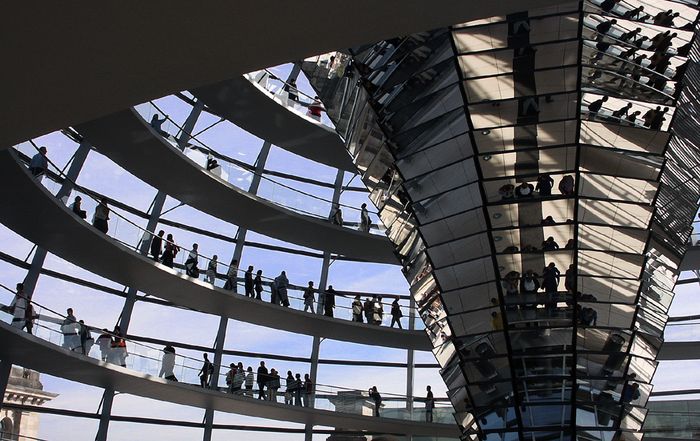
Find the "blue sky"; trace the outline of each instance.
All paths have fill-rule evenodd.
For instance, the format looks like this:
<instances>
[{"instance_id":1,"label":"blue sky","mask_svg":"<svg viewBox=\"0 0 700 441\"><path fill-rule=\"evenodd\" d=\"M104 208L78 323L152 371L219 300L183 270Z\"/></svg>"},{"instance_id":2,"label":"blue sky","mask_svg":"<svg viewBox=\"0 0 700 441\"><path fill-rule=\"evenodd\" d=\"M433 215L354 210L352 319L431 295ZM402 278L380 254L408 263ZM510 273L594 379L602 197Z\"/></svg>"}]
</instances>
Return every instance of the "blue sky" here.
<instances>
[{"instance_id":1,"label":"blue sky","mask_svg":"<svg viewBox=\"0 0 700 441\"><path fill-rule=\"evenodd\" d=\"M217 316L139 302L134 311L130 332L134 334L208 346L213 344L219 320ZM60 312L72 306L78 318L98 326L113 327L124 303L122 298L47 277L42 276L35 292L35 301ZM157 191L94 151L90 155L77 183L146 211ZM228 321L226 349L262 352L309 357L311 352L311 337L265 328L242 322ZM337 261L330 268L329 281L336 289L407 294L408 286L398 266ZM406 373L404 369L336 366L321 365L317 382L361 389L377 384L383 392L401 394L405 392ZM267 276L276 276L284 268L293 284L304 285L309 279L318 283L321 267L320 259L246 247L240 267L252 264L262 269ZM197 137L222 153L253 164L263 141L227 122L221 122ZM115 398L113 414L202 421L203 410L121 394ZM61 394L48 406L91 412L96 412L102 393L101 389L43 375L44 389ZM321 344L321 358L406 362L406 351L326 340ZM171 441L196 439L202 435L199 429L172 428L112 422L109 440L164 439ZM335 180L335 170L273 147L266 168L331 183ZM94 440L97 421L43 415L39 437L50 439ZM656 390L700 387L694 374L700 369L700 362L666 362L660 364L656 378ZM166 218L234 237L238 228L186 206L180 206L167 214ZM186 247L197 241L203 255L217 254L221 262L229 263L233 250L232 244L165 226L161 227L174 234L176 241ZM55 133L37 139L37 144L48 146L50 159L60 166L64 165L78 146L63 135ZM678 286L670 315L700 314L696 285ZM45 267L119 289L124 287L79 268L50 254ZM0 240L3 244L2 251L22 259L30 253L31 244L0 225ZM445 389L437 369L417 369L415 381L416 394L422 394L429 383L437 396L445 396ZM300 427L295 424L217 413L215 423ZM180 125L189 114L189 106L174 96L155 101ZM700 326L675 326L667 328L667 339L675 341L700 339ZM3 262L0 267L0 282L10 287L24 278L24 271ZM126 241L136 243L137 235L134 229L115 220L109 232ZM232 435L254 437L261 440L299 440L301 435L252 433ZM364 193L346 191L342 196L341 203L357 206L364 202L372 206ZM284 183L325 198L330 198L332 190L289 181ZM284 372L289 369L304 374L309 368L301 363L272 362L268 365ZM304 249L250 231L246 240ZM294 196L289 193L274 193L272 185L263 184L259 194L274 200ZM216 122L219 118L203 113L194 131L199 131ZM430 352L418 352L416 363L435 363ZM215 430L214 439L221 440L230 438L232 432ZM239 361L256 366L258 359L228 358L224 362ZM289 65L273 69L280 77L286 77ZM301 89L312 93L307 81L301 78L298 82ZM134 216L126 216L144 228L146 221ZM85 200L84 206L90 214L94 208L93 201ZM5 292L1 292L0 302L8 303L12 298ZM165 206L166 210L179 204L169 197ZM240 185L244 186L251 176L240 175ZM199 353L180 351L184 355L199 357ZM361 181L355 178L352 185L361 186ZM312 203L311 199L300 199L300 203ZM310 212L320 208L308 206ZM345 183L353 177L347 174ZM22 151L32 152L24 146Z\"/></svg>"}]
</instances>

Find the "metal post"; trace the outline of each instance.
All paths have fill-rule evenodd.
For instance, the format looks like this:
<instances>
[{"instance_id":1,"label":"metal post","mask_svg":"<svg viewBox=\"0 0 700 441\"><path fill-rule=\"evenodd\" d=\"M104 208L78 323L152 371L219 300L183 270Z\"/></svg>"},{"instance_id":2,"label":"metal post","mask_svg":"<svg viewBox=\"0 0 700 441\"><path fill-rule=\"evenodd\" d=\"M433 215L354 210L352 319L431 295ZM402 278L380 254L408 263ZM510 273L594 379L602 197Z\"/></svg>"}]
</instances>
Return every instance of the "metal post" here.
<instances>
[{"instance_id":1,"label":"metal post","mask_svg":"<svg viewBox=\"0 0 700 441\"><path fill-rule=\"evenodd\" d=\"M9 382L9 378L11 373L12 364L11 360L7 358L0 359L0 409L4 402L4 395Z\"/></svg>"},{"instance_id":2,"label":"metal post","mask_svg":"<svg viewBox=\"0 0 700 441\"><path fill-rule=\"evenodd\" d=\"M218 388L218 383L221 370L226 331L228 323L228 317L221 317L214 345L214 360L213 358L214 371L210 380L210 386L215 389ZM258 156L253 177L248 192L254 195L257 194L264 169L272 144L269 142L265 141ZM236 244L232 257L231 264L236 259L240 264L247 233L247 229L243 228L239 228L236 238ZM206 409L204 419L205 426L203 440L206 441L211 441L213 422L213 409ZM237 285L233 285L234 292L237 292Z\"/></svg>"},{"instance_id":3,"label":"metal post","mask_svg":"<svg viewBox=\"0 0 700 441\"><path fill-rule=\"evenodd\" d=\"M414 349L407 349L407 374L406 393L407 399L406 404L406 408L409 413L413 413L414 377L415 366L414 359ZM413 296L410 296L409 307L409 316L408 329L411 331L415 330L415 326L416 314L415 310L416 304Z\"/></svg>"},{"instance_id":4,"label":"metal post","mask_svg":"<svg viewBox=\"0 0 700 441\"><path fill-rule=\"evenodd\" d=\"M319 295L316 314L324 314L324 293L328 279L329 269L331 261L331 256L330 252L324 252L320 279L318 287ZM314 335L312 346L310 373L311 382L316 386L318 373L318 363L320 355L320 348L321 338ZM339 202L341 194L344 175L344 171L338 169L334 185L334 191L332 199L332 204L329 216L332 214L334 208ZM313 434L313 424L305 424L305 441L311 441ZM315 406L315 393L311 398L310 404L311 408Z\"/></svg>"},{"instance_id":5,"label":"metal post","mask_svg":"<svg viewBox=\"0 0 700 441\"><path fill-rule=\"evenodd\" d=\"M56 195L57 198L66 202L74 187L74 183L77 179L79 174L92 147L86 141L82 141L77 149L70 166L66 174L66 178ZM47 254L47 250L41 247L37 247L34 254L30 268L23 282L26 295L31 299Z\"/></svg>"},{"instance_id":6,"label":"metal post","mask_svg":"<svg viewBox=\"0 0 700 441\"><path fill-rule=\"evenodd\" d=\"M193 108L185 122L182 128L182 131L179 135L178 142L178 146L182 151L184 148L191 138L194 128L199 117L204 107L203 101L198 100L194 103Z\"/></svg>"},{"instance_id":7,"label":"metal post","mask_svg":"<svg viewBox=\"0 0 700 441\"><path fill-rule=\"evenodd\" d=\"M97 433L94 441L106 441L110 420L111 411L114 397L114 390L111 388L105 388L102 401L102 407L100 415L100 420Z\"/></svg>"}]
</instances>

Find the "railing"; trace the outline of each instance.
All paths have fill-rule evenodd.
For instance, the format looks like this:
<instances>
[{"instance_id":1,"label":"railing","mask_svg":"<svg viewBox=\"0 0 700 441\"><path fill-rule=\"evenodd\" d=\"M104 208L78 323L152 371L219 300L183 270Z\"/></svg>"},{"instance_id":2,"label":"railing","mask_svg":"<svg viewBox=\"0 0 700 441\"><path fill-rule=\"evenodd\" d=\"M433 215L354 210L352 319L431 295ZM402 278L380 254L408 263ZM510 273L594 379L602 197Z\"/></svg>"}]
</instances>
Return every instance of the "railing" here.
<instances>
[{"instance_id":1,"label":"railing","mask_svg":"<svg viewBox=\"0 0 700 441\"><path fill-rule=\"evenodd\" d=\"M171 346L175 361L171 369L163 366L165 349L132 340L89 324L81 324L75 321L67 321L65 316L30 300L34 308L34 336L70 351L153 376L167 377L171 381L217 390L224 393L253 398L259 396L259 386L257 374L252 367L243 369L250 385L250 377L254 383L248 389L244 379L241 391L233 391L226 387L214 387L215 383L211 378L201 376L203 360L177 354ZM369 397L368 391L318 383L311 388L311 394L292 392L292 405L296 405L353 414L371 415L374 404ZM418 408L411 411L406 408L408 399L405 395L385 393L380 392L382 396L381 416L416 421L426 421L425 409ZM437 399L432 419L436 423L453 423L453 409L446 399ZM283 402L290 397L286 385L286 369L279 369L280 387L271 401ZM8 312L8 307L0 304L0 320L15 327L21 327L25 321L14 319ZM226 385L229 366L221 366L218 384ZM89 338L80 340L81 326L85 326ZM126 341L126 347L112 345L115 338ZM414 397L411 401L420 402L424 398ZM265 394L270 390L264 387ZM275 367L267 365L270 370Z\"/></svg>"},{"instance_id":2,"label":"railing","mask_svg":"<svg viewBox=\"0 0 700 441\"><path fill-rule=\"evenodd\" d=\"M147 230L136 223L139 218L120 212L111 207L108 235L132 251L139 252L144 246L147 251L155 233ZM198 277L210 282L214 287L224 288L228 279L227 275L231 266L217 260L216 265L217 270L212 279L207 277L207 269L213 258L202 254L197 254L199 273ZM352 297L344 296L342 292L336 291L335 301L334 318L352 320ZM287 284L289 306L300 311L305 309L303 294L306 287L292 284ZM179 251L176 255L173 262L174 268L186 274L185 265L191 250L181 246ZM74 187L72 198L62 201L66 204L71 203L75 198L76 193L81 196L84 205L82 209L88 211L88 204L91 200L94 206L99 202L89 194ZM239 267L231 291L245 295L245 285L242 280L246 270ZM376 308L381 303L383 310L381 325L389 326L391 322L391 303L376 301ZM274 282L274 278L263 276L263 300L271 299L271 286ZM31 141L15 146L26 155L30 157L36 154L36 147ZM62 185L51 179L41 179L42 184L55 196ZM411 312L409 306L401 305L402 317L400 321L404 327ZM49 161L49 170L57 176L66 177L56 165ZM314 311L318 307L319 297L324 293L315 289ZM417 320L417 329L423 329L422 322ZM163 247L169 242L163 236ZM393 299L391 294L387 294L386 299ZM85 221L90 222L89 215Z\"/></svg>"},{"instance_id":3,"label":"railing","mask_svg":"<svg viewBox=\"0 0 700 441\"><path fill-rule=\"evenodd\" d=\"M356 229L360 223L361 208L343 204L335 204L330 200L292 187L260 174L261 181L258 196L289 210L302 214L330 221L329 216L334 206L339 206L343 212L343 225ZM237 164L210 157L210 153L218 155L216 151L196 137L190 137L184 152L189 158L202 167L230 184L248 192L248 185L255 172L251 170L249 165L242 163ZM165 115L166 121L161 124L162 135L166 141L177 147L177 141L173 133L177 134L182 133L184 129ZM135 108L146 121L150 121L153 115L164 116L165 112L152 102L138 104ZM377 234L384 234L384 228L377 223L378 216L376 212L367 210L371 221L370 233ZM211 159L216 159L216 167L211 168Z\"/></svg>"}]
</instances>

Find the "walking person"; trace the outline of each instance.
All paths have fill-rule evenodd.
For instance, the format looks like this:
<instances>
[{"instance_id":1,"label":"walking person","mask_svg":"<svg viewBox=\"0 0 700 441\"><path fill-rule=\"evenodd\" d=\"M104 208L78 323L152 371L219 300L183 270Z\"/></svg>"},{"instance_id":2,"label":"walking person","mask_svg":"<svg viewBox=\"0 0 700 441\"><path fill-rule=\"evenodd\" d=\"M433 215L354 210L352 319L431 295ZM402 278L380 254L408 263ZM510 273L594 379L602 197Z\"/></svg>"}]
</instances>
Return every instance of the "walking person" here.
<instances>
[{"instance_id":1,"label":"walking person","mask_svg":"<svg viewBox=\"0 0 700 441\"><path fill-rule=\"evenodd\" d=\"M253 389L255 376L254 375L253 370L251 366L249 366L246 373L245 380L245 395L252 398L253 396Z\"/></svg>"},{"instance_id":2,"label":"walking person","mask_svg":"<svg viewBox=\"0 0 700 441\"><path fill-rule=\"evenodd\" d=\"M83 320L79 320L79 334L80 344L81 350L83 355L89 355L91 349L94 343L91 333L90 328L85 324Z\"/></svg>"},{"instance_id":3,"label":"walking person","mask_svg":"<svg viewBox=\"0 0 700 441\"><path fill-rule=\"evenodd\" d=\"M332 285L329 285L328 289L324 292L324 315L328 317L333 317L333 310L336 306L335 301L335 292Z\"/></svg>"},{"instance_id":4,"label":"walking person","mask_svg":"<svg viewBox=\"0 0 700 441\"><path fill-rule=\"evenodd\" d=\"M160 230L157 236L153 236L150 246L150 253L154 261L159 261L162 251L162 244L163 240L164 230Z\"/></svg>"},{"instance_id":5,"label":"walking person","mask_svg":"<svg viewBox=\"0 0 700 441\"><path fill-rule=\"evenodd\" d=\"M287 279L286 272L282 271L280 275L274 279L274 283L276 291L277 298L280 304L285 307L289 307L290 304L288 298L287 292L287 288L289 284L289 280Z\"/></svg>"},{"instance_id":6,"label":"walking person","mask_svg":"<svg viewBox=\"0 0 700 441\"><path fill-rule=\"evenodd\" d=\"M253 273L254 267L250 264L244 275L244 283L245 293L246 297L255 298L254 291L254 284Z\"/></svg>"},{"instance_id":7,"label":"walking person","mask_svg":"<svg viewBox=\"0 0 700 441\"><path fill-rule=\"evenodd\" d=\"M435 404L434 396L431 390L431 386L428 385L426 388L427 392L425 401L426 417L426 422L433 422L433 411Z\"/></svg>"},{"instance_id":8,"label":"walking person","mask_svg":"<svg viewBox=\"0 0 700 441\"><path fill-rule=\"evenodd\" d=\"M95 209L93 217L93 226L97 229L107 235L108 229L108 223L110 211L105 197L102 197L99 202L99 203Z\"/></svg>"},{"instance_id":9,"label":"walking person","mask_svg":"<svg viewBox=\"0 0 700 441\"><path fill-rule=\"evenodd\" d=\"M204 353L203 356L203 364L198 374L200 379L200 384L202 388L209 388L209 379L214 370L213 364L208 360L208 354Z\"/></svg>"},{"instance_id":10,"label":"walking person","mask_svg":"<svg viewBox=\"0 0 700 441\"><path fill-rule=\"evenodd\" d=\"M210 284L215 285L216 277L217 273L218 259L218 255L213 255L212 259L209 262L207 267L206 276L207 280Z\"/></svg>"},{"instance_id":11,"label":"walking person","mask_svg":"<svg viewBox=\"0 0 700 441\"><path fill-rule=\"evenodd\" d=\"M177 382L178 380L174 374L174 370L176 353L175 348L168 344L163 349L163 354L161 362L161 368L158 375L160 377L162 377L167 380Z\"/></svg>"},{"instance_id":12,"label":"walking person","mask_svg":"<svg viewBox=\"0 0 700 441\"><path fill-rule=\"evenodd\" d=\"M224 285L224 289L229 290L236 290L237 285L238 259L233 259L228 269L227 274L226 281Z\"/></svg>"},{"instance_id":13,"label":"walking person","mask_svg":"<svg viewBox=\"0 0 700 441\"><path fill-rule=\"evenodd\" d=\"M172 269L174 265L174 259L181 249L175 243L172 234L168 234L166 238L166 242L162 256L161 261L162 264Z\"/></svg>"},{"instance_id":14,"label":"walking person","mask_svg":"<svg viewBox=\"0 0 700 441\"><path fill-rule=\"evenodd\" d=\"M67 309L65 320L62 321L61 330L63 337L63 347L72 351L76 350L79 346L78 329L77 319L74 315L72 307Z\"/></svg>"},{"instance_id":15,"label":"walking person","mask_svg":"<svg viewBox=\"0 0 700 441\"><path fill-rule=\"evenodd\" d=\"M48 168L47 149L45 146L39 147L39 152L32 157L29 164L29 170L34 177L40 180L46 172Z\"/></svg>"},{"instance_id":16,"label":"walking person","mask_svg":"<svg viewBox=\"0 0 700 441\"><path fill-rule=\"evenodd\" d=\"M374 402L374 416L376 417L380 417L380 409L382 402L382 398L379 392L378 391L376 386L372 386L369 390L369 395L370 399Z\"/></svg>"},{"instance_id":17,"label":"walking person","mask_svg":"<svg viewBox=\"0 0 700 441\"><path fill-rule=\"evenodd\" d=\"M265 362L261 361L259 366L257 370L257 374L258 394L258 399L266 400L265 387L267 383L268 379L268 374L269 374L268 370L265 366Z\"/></svg>"},{"instance_id":18,"label":"walking person","mask_svg":"<svg viewBox=\"0 0 700 441\"><path fill-rule=\"evenodd\" d=\"M397 297L392 303L391 308L391 312L392 320L390 326L393 329L395 323L399 327L397 328L402 329L401 321L400 320L403 315L399 304L399 300Z\"/></svg>"},{"instance_id":19,"label":"walking person","mask_svg":"<svg viewBox=\"0 0 700 441\"><path fill-rule=\"evenodd\" d=\"M262 277L262 270L258 270L255 277L254 281L254 287L256 294L256 300L262 300L261 294L263 290Z\"/></svg>"},{"instance_id":20,"label":"walking person","mask_svg":"<svg viewBox=\"0 0 700 441\"><path fill-rule=\"evenodd\" d=\"M371 222L367 208L367 204L363 203L361 206L359 230L363 232L369 232L371 227Z\"/></svg>"},{"instance_id":21,"label":"walking person","mask_svg":"<svg viewBox=\"0 0 700 441\"><path fill-rule=\"evenodd\" d=\"M227 392L230 393L234 393L234 388L233 383L235 375L236 374L238 369L236 365L234 363L230 363L229 368L230 368L226 375L225 380L227 387Z\"/></svg>"},{"instance_id":22,"label":"walking person","mask_svg":"<svg viewBox=\"0 0 700 441\"><path fill-rule=\"evenodd\" d=\"M293 397L294 377L291 371L288 371L287 376L285 380L285 385L286 387L284 397L284 403L288 405L293 405Z\"/></svg>"},{"instance_id":23,"label":"walking person","mask_svg":"<svg viewBox=\"0 0 700 441\"><path fill-rule=\"evenodd\" d=\"M268 394L267 394L269 401L277 403L277 392L280 386L280 376L278 372L274 369L271 369L268 383Z\"/></svg>"},{"instance_id":24,"label":"walking person","mask_svg":"<svg viewBox=\"0 0 700 441\"><path fill-rule=\"evenodd\" d=\"M185 268L186 274L190 277L195 278L199 278L198 259L198 244L193 242L192 248L189 253L187 260L185 262Z\"/></svg>"},{"instance_id":25,"label":"walking person","mask_svg":"<svg viewBox=\"0 0 700 441\"><path fill-rule=\"evenodd\" d=\"M112 341L112 337L108 330L109 329L102 329L102 333L98 336L97 343L100 350L101 356L101 360L106 363L110 358L110 354Z\"/></svg>"},{"instance_id":26,"label":"walking person","mask_svg":"<svg viewBox=\"0 0 700 441\"><path fill-rule=\"evenodd\" d=\"M361 300L359 295L357 295L354 300L352 304L352 308L353 320L355 322L363 323L362 312L363 312L363 308Z\"/></svg>"},{"instance_id":27,"label":"walking person","mask_svg":"<svg viewBox=\"0 0 700 441\"><path fill-rule=\"evenodd\" d=\"M309 281L308 286L304 291L303 295L304 303L304 312L310 311L313 314L315 314L314 306L315 294L314 295L313 281Z\"/></svg>"}]
</instances>

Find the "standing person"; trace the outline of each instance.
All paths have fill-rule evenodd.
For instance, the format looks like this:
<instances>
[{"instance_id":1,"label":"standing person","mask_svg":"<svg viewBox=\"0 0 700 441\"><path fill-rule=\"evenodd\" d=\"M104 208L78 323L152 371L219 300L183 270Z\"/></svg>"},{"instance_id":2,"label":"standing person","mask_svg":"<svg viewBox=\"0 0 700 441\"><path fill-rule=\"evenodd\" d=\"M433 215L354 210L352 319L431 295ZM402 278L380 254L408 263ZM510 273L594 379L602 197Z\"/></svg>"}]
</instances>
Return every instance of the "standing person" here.
<instances>
[{"instance_id":1,"label":"standing person","mask_svg":"<svg viewBox=\"0 0 700 441\"><path fill-rule=\"evenodd\" d=\"M335 307L335 292L332 285L329 285L328 289L324 292L324 315L328 317L333 317L333 310Z\"/></svg>"},{"instance_id":2,"label":"standing person","mask_svg":"<svg viewBox=\"0 0 700 441\"><path fill-rule=\"evenodd\" d=\"M575 183L574 178L570 175L565 175L561 180L558 187L562 195L569 196L573 195L575 190Z\"/></svg>"},{"instance_id":3,"label":"standing person","mask_svg":"<svg viewBox=\"0 0 700 441\"><path fill-rule=\"evenodd\" d=\"M546 294L556 294L558 289L558 285L560 280L560 272L553 261L548 266L544 268L542 275L542 287Z\"/></svg>"},{"instance_id":4,"label":"standing person","mask_svg":"<svg viewBox=\"0 0 700 441\"><path fill-rule=\"evenodd\" d=\"M31 301L27 300L27 305L25 311L25 320L24 325L22 329L26 329L28 333L32 334L35 321L39 316L36 314L35 310Z\"/></svg>"},{"instance_id":5,"label":"standing person","mask_svg":"<svg viewBox=\"0 0 700 441\"><path fill-rule=\"evenodd\" d=\"M297 406L302 406L302 402L301 399L303 383L301 379L301 377L299 373L298 372L295 376L294 385L294 405Z\"/></svg>"},{"instance_id":6,"label":"standing person","mask_svg":"<svg viewBox=\"0 0 700 441\"><path fill-rule=\"evenodd\" d=\"M273 368L270 372L269 380L268 385L268 392L267 396L268 400L277 403L277 392L280 386L280 377L277 371Z\"/></svg>"},{"instance_id":7,"label":"standing person","mask_svg":"<svg viewBox=\"0 0 700 441\"><path fill-rule=\"evenodd\" d=\"M244 385L245 381L245 374L242 364L237 367L234 375L232 381L232 392L238 395L241 395Z\"/></svg>"},{"instance_id":8,"label":"standing person","mask_svg":"<svg viewBox=\"0 0 700 441\"><path fill-rule=\"evenodd\" d=\"M207 280L210 284L215 285L217 271L218 261L218 257L217 255L213 255L212 259L209 261L206 274Z\"/></svg>"},{"instance_id":9,"label":"standing person","mask_svg":"<svg viewBox=\"0 0 700 441\"><path fill-rule=\"evenodd\" d=\"M246 297L255 298L254 292L254 288L253 271L254 267L250 264L247 270L244 275L244 283L245 293Z\"/></svg>"},{"instance_id":10,"label":"standing person","mask_svg":"<svg viewBox=\"0 0 700 441\"><path fill-rule=\"evenodd\" d=\"M548 173L544 173L538 176L536 185L535 190L538 191L540 196L551 196L551 191L554 185L554 180Z\"/></svg>"},{"instance_id":11,"label":"standing person","mask_svg":"<svg viewBox=\"0 0 700 441\"><path fill-rule=\"evenodd\" d=\"M103 362L107 362L111 358L110 354L112 342L112 337L108 330L109 329L102 329L102 333L98 336L97 343L100 349L101 359Z\"/></svg>"},{"instance_id":12,"label":"standing person","mask_svg":"<svg viewBox=\"0 0 700 441\"><path fill-rule=\"evenodd\" d=\"M90 328L85 324L83 320L79 320L79 332L80 344L81 350L83 355L89 355L91 349L94 343L91 333Z\"/></svg>"},{"instance_id":13,"label":"standing person","mask_svg":"<svg viewBox=\"0 0 700 441\"><path fill-rule=\"evenodd\" d=\"M259 366L257 370L257 382L259 390L258 399L266 400L265 387L267 383L269 374L268 370L265 366L265 362L261 361Z\"/></svg>"},{"instance_id":14,"label":"standing person","mask_svg":"<svg viewBox=\"0 0 700 441\"><path fill-rule=\"evenodd\" d=\"M399 303L399 299L397 298L392 302L391 309L391 313L392 319L390 327L393 328L395 323L397 324L399 329L402 329L402 326L400 320L403 315Z\"/></svg>"},{"instance_id":15,"label":"standing person","mask_svg":"<svg viewBox=\"0 0 700 441\"><path fill-rule=\"evenodd\" d=\"M204 353L203 356L203 364L198 374L200 379L200 384L202 388L209 388L209 378L214 369L213 370L213 365L208 358L208 354Z\"/></svg>"},{"instance_id":16,"label":"standing person","mask_svg":"<svg viewBox=\"0 0 700 441\"><path fill-rule=\"evenodd\" d=\"M315 293L314 295L313 281L308 281L308 287L304 291L303 295L304 303L304 312L310 309L310 310L313 315L315 312L314 307Z\"/></svg>"},{"instance_id":17,"label":"standing person","mask_svg":"<svg viewBox=\"0 0 700 441\"><path fill-rule=\"evenodd\" d=\"M176 353L175 348L169 344L163 348L163 354L161 364L161 368L159 372L158 376L166 379L167 380L177 382L178 380L174 374L174 370Z\"/></svg>"},{"instance_id":18,"label":"standing person","mask_svg":"<svg viewBox=\"0 0 700 441\"><path fill-rule=\"evenodd\" d=\"M293 397L294 377L291 371L288 371L287 376L285 380L285 386L286 386L284 398L284 403L288 405L293 405Z\"/></svg>"},{"instance_id":19,"label":"standing person","mask_svg":"<svg viewBox=\"0 0 700 441\"><path fill-rule=\"evenodd\" d=\"M64 340L63 347L68 349L72 351L79 347L79 340L75 337L78 337L78 331L77 318L73 315L73 311L72 307L67 309L66 318L62 322L61 331L63 335Z\"/></svg>"},{"instance_id":20,"label":"standing person","mask_svg":"<svg viewBox=\"0 0 700 441\"><path fill-rule=\"evenodd\" d=\"M236 373L237 373L237 367L234 363L230 363L229 368L230 368L226 375L225 380L226 383L228 387L228 393L234 393L233 385L233 381Z\"/></svg>"},{"instance_id":21,"label":"standing person","mask_svg":"<svg viewBox=\"0 0 700 441\"><path fill-rule=\"evenodd\" d=\"M258 300L262 300L261 294L263 290L262 277L262 270L257 270L255 278L253 282L254 282L254 288L256 293L256 297L254 297Z\"/></svg>"},{"instance_id":22,"label":"standing person","mask_svg":"<svg viewBox=\"0 0 700 441\"><path fill-rule=\"evenodd\" d=\"M369 232L371 227L371 222L367 208L367 205L368 204L364 203L361 205L360 222L359 230L363 232Z\"/></svg>"},{"instance_id":23,"label":"standing person","mask_svg":"<svg viewBox=\"0 0 700 441\"><path fill-rule=\"evenodd\" d=\"M339 205L335 205L332 211L330 218L332 224L336 225L343 226L343 220L342 211Z\"/></svg>"},{"instance_id":24,"label":"standing person","mask_svg":"<svg viewBox=\"0 0 700 441\"><path fill-rule=\"evenodd\" d=\"M571 263L565 273L565 288L569 294L575 292L576 276L577 272L576 271L576 267Z\"/></svg>"},{"instance_id":25,"label":"standing person","mask_svg":"<svg viewBox=\"0 0 700 441\"><path fill-rule=\"evenodd\" d=\"M252 368L253 367L248 366L247 371L245 379L245 395L248 397L253 397L253 396L254 374Z\"/></svg>"},{"instance_id":26,"label":"standing person","mask_svg":"<svg viewBox=\"0 0 700 441\"><path fill-rule=\"evenodd\" d=\"M372 324L373 322L372 318L373 312L373 300L369 298L367 298L364 303L363 306L363 310L367 324Z\"/></svg>"},{"instance_id":27,"label":"standing person","mask_svg":"<svg viewBox=\"0 0 700 441\"><path fill-rule=\"evenodd\" d=\"M383 320L383 306L381 297L374 296L372 317L373 319L373 324L380 326Z\"/></svg>"},{"instance_id":28,"label":"standing person","mask_svg":"<svg viewBox=\"0 0 700 441\"><path fill-rule=\"evenodd\" d=\"M24 283L16 283L16 294L10 306L10 311L13 315L12 322L12 326L22 329L26 327L26 314L28 303L29 303L27 297L24 292Z\"/></svg>"},{"instance_id":29,"label":"standing person","mask_svg":"<svg viewBox=\"0 0 700 441\"><path fill-rule=\"evenodd\" d=\"M173 268L174 264L174 259L181 249L175 243L172 234L168 234L166 240L164 251L162 255L161 263L169 268Z\"/></svg>"},{"instance_id":30,"label":"standing person","mask_svg":"<svg viewBox=\"0 0 700 441\"><path fill-rule=\"evenodd\" d=\"M426 417L426 422L433 422L433 411L435 404L434 396L431 390L431 386L428 385L426 388L427 392L425 401Z\"/></svg>"},{"instance_id":31,"label":"standing person","mask_svg":"<svg viewBox=\"0 0 700 441\"><path fill-rule=\"evenodd\" d=\"M116 363L123 367L126 367L126 358L128 355L125 338L119 326L115 326L113 333L112 348L111 353L115 359Z\"/></svg>"},{"instance_id":32,"label":"standing person","mask_svg":"<svg viewBox=\"0 0 700 441\"><path fill-rule=\"evenodd\" d=\"M40 180L46 172L48 168L47 151L47 147L43 146L39 148L39 152L32 157L29 164L29 170L32 174L32 175Z\"/></svg>"},{"instance_id":33,"label":"standing person","mask_svg":"<svg viewBox=\"0 0 700 441\"><path fill-rule=\"evenodd\" d=\"M382 398L378 391L376 386L372 386L369 390L369 395L370 399L372 399L374 403L374 416L379 418L380 414L380 409L382 402Z\"/></svg>"},{"instance_id":34,"label":"standing person","mask_svg":"<svg viewBox=\"0 0 700 441\"><path fill-rule=\"evenodd\" d=\"M363 323L362 312L363 312L363 308L361 300L359 295L357 295L354 300L352 304L352 308L353 320L355 322Z\"/></svg>"},{"instance_id":35,"label":"standing person","mask_svg":"<svg viewBox=\"0 0 700 441\"><path fill-rule=\"evenodd\" d=\"M314 389L314 385L311 379L309 374L305 374L303 386L303 407L310 407L311 400Z\"/></svg>"},{"instance_id":36,"label":"standing person","mask_svg":"<svg viewBox=\"0 0 700 441\"><path fill-rule=\"evenodd\" d=\"M150 253L152 256L154 261L159 261L160 256L162 252L162 244L163 240L164 230L160 230L157 236L153 236L150 246Z\"/></svg>"},{"instance_id":37,"label":"standing person","mask_svg":"<svg viewBox=\"0 0 700 441\"><path fill-rule=\"evenodd\" d=\"M95 209L93 217L93 226L97 229L107 235L108 229L108 223L110 211L107 204L107 198L102 197L99 202L99 203Z\"/></svg>"},{"instance_id":38,"label":"standing person","mask_svg":"<svg viewBox=\"0 0 700 441\"><path fill-rule=\"evenodd\" d=\"M282 306L287 307L290 305L287 293L287 289L289 282L288 278L287 280L286 272L282 271L280 275L274 280L276 291L278 299Z\"/></svg>"},{"instance_id":39,"label":"standing person","mask_svg":"<svg viewBox=\"0 0 700 441\"><path fill-rule=\"evenodd\" d=\"M190 277L197 278L199 277L198 260L198 244L193 242L192 248L189 253L187 260L185 262L185 268L186 274Z\"/></svg>"},{"instance_id":40,"label":"standing person","mask_svg":"<svg viewBox=\"0 0 700 441\"><path fill-rule=\"evenodd\" d=\"M235 290L237 286L238 259L233 259L231 263L227 272L227 276L226 281L224 285L224 289L231 290Z\"/></svg>"},{"instance_id":41,"label":"standing person","mask_svg":"<svg viewBox=\"0 0 700 441\"><path fill-rule=\"evenodd\" d=\"M86 219L87 215L85 210L82 210L82 205L81 207L82 199L80 196L76 196L73 203L70 207L71 211L78 216L83 219Z\"/></svg>"}]
</instances>

